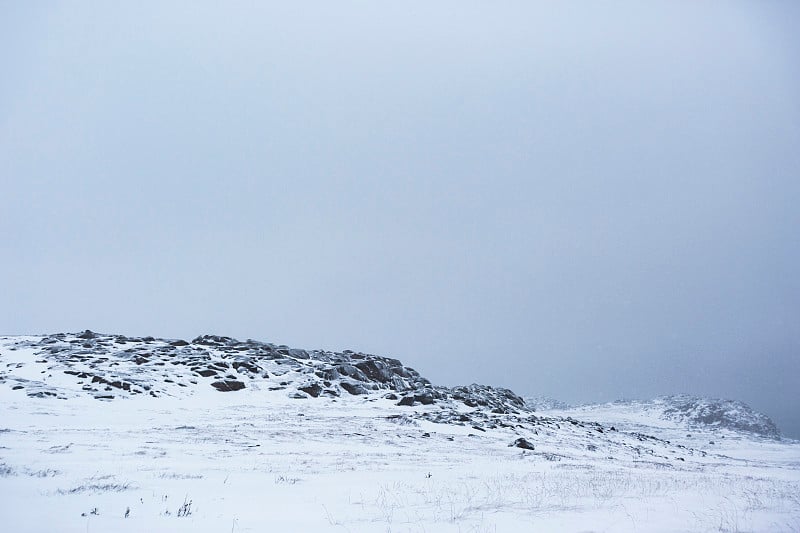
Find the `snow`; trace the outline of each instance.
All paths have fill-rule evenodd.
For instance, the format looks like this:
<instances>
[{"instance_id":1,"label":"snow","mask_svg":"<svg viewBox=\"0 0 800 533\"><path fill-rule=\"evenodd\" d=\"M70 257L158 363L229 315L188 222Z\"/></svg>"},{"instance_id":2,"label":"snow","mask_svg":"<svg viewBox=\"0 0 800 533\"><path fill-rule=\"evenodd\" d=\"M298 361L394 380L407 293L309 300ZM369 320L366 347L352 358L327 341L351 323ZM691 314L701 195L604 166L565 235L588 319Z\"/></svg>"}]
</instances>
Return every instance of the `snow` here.
<instances>
[{"instance_id":1,"label":"snow","mask_svg":"<svg viewBox=\"0 0 800 533\"><path fill-rule=\"evenodd\" d=\"M444 410L438 405L402 407L378 394L297 399L254 380L242 391L222 393L204 384L157 397L141 394L97 401L33 347L26 347L20 338L0 338L0 360L4 382L0 384L0 504L5 532L161 531L224 532L253 531L449 532L518 531L800 531L800 444L714 429L693 431L628 404L549 412L537 424L479 430L468 424L436 423L422 416ZM534 452L508 446L520 435L536 445ZM45 387L59 391L63 398L28 396Z\"/></svg>"}]
</instances>

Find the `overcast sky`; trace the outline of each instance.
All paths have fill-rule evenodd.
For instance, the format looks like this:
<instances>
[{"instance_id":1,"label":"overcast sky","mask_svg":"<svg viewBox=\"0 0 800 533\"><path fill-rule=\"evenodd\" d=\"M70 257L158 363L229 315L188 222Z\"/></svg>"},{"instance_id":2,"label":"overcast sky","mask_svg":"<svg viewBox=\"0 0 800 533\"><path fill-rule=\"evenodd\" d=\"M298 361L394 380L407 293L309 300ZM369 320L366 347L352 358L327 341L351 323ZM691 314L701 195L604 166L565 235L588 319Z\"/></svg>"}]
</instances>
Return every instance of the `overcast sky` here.
<instances>
[{"instance_id":1,"label":"overcast sky","mask_svg":"<svg viewBox=\"0 0 800 533\"><path fill-rule=\"evenodd\" d=\"M353 349L400 358L437 384L483 382L572 402L606 401L682 392L743 400L771 415L786 432L800 438L800 7L796 2L413 2L0 2L0 334L20 334L83 330L185 338L209 332L310 348Z\"/></svg>"}]
</instances>

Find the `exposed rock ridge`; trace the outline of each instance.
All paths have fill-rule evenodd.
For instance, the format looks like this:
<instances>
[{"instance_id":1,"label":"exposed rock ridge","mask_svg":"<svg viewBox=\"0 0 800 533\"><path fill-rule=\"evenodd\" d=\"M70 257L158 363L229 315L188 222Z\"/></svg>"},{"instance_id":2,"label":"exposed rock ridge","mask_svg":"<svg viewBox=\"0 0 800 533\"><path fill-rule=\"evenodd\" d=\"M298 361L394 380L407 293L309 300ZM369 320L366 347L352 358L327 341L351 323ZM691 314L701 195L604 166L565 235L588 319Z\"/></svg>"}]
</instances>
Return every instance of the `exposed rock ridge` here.
<instances>
[{"instance_id":1,"label":"exposed rock ridge","mask_svg":"<svg viewBox=\"0 0 800 533\"><path fill-rule=\"evenodd\" d=\"M60 371L73 378L82 391L101 399L148 394L153 396L182 394L181 390L206 384L221 392L233 392L251 387L275 391L284 390L293 398L377 395L395 401L401 406L428 405L444 401L460 402L469 407L487 408L502 413L526 409L524 401L510 390L474 384L460 387L435 387L415 370L392 358L350 351L303 350L252 340L240 341L231 337L204 334L190 340L100 334L87 330L77 334L59 333L16 343L16 348L33 348L50 371ZM46 396L63 396L65 390L46 386L46 380L25 383L29 395Z\"/></svg>"}]
</instances>

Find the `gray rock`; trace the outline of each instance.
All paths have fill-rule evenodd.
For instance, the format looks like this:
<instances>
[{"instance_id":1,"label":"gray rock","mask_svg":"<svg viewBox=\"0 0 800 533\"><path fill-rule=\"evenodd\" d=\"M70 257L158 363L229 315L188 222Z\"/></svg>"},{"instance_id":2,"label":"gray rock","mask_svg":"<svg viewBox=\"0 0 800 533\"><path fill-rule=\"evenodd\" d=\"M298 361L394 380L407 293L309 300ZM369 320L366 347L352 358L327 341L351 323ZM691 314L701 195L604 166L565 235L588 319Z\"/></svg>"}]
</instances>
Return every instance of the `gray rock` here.
<instances>
[{"instance_id":1,"label":"gray rock","mask_svg":"<svg viewBox=\"0 0 800 533\"><path fill-rule=\"evenodd\" d=\"M298 390L302 391L315 398L319 396L323 389L319 384L315 383L304 387L298 387Z\"/></svg>"},{"instance_id":2,"label":"gray rock","mask_svg":"<svg viewBox=\"0 0 800 533\"><path fill-rule=\"evenodd\" d=\"M516 447L529 450L535 450L534 445L528 441L524 438L517 438L514 442L508 445L510 447Z\"/></svg>"},{"instance_id":3,"label":"gray rock","mask_svg":"<svg viewBox=\"0 0 800 533\"><path fill-rule=\"evenodd\" d=\"M360 395L367 394L367 389L363 385L344 381L339 385L345 390L352 395Z\"/></svg>"},{"instance_id":4,"label":"gray rock","mask_svg":"<svg viewBox=\"0 0 800 533\"><path fill-rule=\"evenodd\" d=\"M245 384L243 382L235 380L223 380L212 383L213 387L222 392L226 392L237 391L245 388Z\"/></svg>"}]
</instances>

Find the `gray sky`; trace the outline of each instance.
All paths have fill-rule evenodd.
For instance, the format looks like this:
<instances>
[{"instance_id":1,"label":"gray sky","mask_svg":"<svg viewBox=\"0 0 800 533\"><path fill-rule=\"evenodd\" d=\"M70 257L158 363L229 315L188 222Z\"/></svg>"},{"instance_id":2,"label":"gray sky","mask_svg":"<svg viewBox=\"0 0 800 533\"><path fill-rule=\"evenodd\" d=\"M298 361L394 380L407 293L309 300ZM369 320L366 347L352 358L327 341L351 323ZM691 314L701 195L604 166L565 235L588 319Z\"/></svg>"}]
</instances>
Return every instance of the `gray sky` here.
<instances>
[{"instance_id":1,"label":"gray sky","mask_svg":"<svg viewBox=\"0 0 800 533\"><path fill-rule=\"evenodd\" d=\"M310 348L355 349L399 358L439 384L483 382L578 403L684 392L741 399L773 416L786 432L800 438L800 43L797 2L458 2L128 2L0 2L0 333L15 334L81 330L187 338L213 332Z\"/></svg>"}]
</instances>

